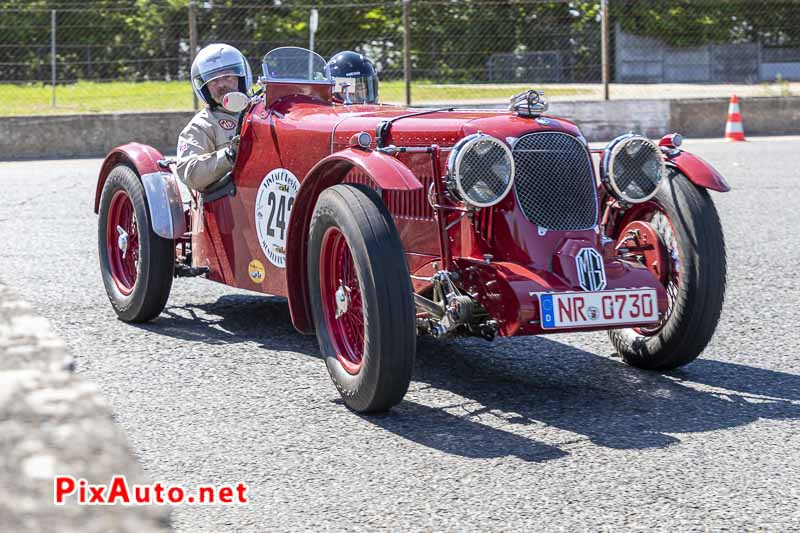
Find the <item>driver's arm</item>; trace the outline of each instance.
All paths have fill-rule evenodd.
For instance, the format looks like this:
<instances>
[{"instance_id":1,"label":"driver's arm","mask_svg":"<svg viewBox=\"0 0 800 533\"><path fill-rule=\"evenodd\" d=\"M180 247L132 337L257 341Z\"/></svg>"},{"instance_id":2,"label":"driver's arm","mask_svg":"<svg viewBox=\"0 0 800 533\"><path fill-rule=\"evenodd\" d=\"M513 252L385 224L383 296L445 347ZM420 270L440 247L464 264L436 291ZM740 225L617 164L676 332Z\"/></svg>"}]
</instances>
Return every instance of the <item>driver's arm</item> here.
<instances>
[{"instance_id":1,"label":"driver's arm","mask_svg":"<svg viewBox=\"0 0 800 533\"><path fill-rule=\"evenodd\" d=\"M228 157L224 146L218 148L215 144L210 133L201 126L192 122L179 134L176 169L179 177L189 188L202 191L220 179L227 173L232 170L232 164Z\"/></svg>"}]
</instances>

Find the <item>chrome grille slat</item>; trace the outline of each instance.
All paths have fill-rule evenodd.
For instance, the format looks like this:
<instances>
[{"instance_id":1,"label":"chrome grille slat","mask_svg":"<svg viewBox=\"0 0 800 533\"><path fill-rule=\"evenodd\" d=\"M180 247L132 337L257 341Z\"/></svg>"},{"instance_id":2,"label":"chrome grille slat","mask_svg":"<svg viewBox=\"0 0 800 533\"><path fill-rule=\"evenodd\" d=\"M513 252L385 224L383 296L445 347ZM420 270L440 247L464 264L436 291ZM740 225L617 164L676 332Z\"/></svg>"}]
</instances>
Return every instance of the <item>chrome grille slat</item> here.
<instances>
[{"instance_id":1,"label":"chrome grille slat","mask_svg":"<svg viewBox=\"0 0 800 533\"><path fill-rule=\"evenodd\" d=\"M571 135L558 132L537 132L520 137L512 149L516 168L514 187L519 205L528 220L540 227L560 231L591 229L596 225L598 214L597 192L590 155L586 146Z\"/></svg>"}]
</instances>

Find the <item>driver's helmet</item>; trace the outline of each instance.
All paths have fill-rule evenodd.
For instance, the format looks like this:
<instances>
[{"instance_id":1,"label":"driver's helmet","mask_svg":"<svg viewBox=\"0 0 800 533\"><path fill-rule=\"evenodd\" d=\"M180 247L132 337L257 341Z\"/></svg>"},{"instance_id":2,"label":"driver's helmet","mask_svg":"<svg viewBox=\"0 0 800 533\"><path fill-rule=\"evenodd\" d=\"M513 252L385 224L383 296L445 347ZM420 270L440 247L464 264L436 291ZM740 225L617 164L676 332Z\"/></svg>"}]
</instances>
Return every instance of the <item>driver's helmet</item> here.
<instances>
[{"instance_id":1,"label":"driver's helmet","mask_svg":"<svg viewBox=\"0 0 800 533\"><path fill-rule=\"evenodd\" d=\"M211 98L207 83L212 80L225 75L235 75L239 77L239 91L246 94L252 83L252 73L248 62L242 53L236 48L226 44L217 43L208 45L199 51L192 64L191 71L192 86L197 97L213 108L218 104Z\"/></svg>"},{"instance_id":2,"label":"driver's helmet","mask_svg":"<svg viewBox=\"0 0 800 533\"><path fill-rule=\"evenodd\" d=\"M336 81L336 85L333 97L340 101L358 104L363 103L373 104L378 102L379 94L379 83L377 73L372 63L362 54L351 51L343 51L334 55L327 63L326 70L330 76ZM347 89L349 101L345 96L341 86L342 81L351 84Z\"/></svg>"}]
</instances>

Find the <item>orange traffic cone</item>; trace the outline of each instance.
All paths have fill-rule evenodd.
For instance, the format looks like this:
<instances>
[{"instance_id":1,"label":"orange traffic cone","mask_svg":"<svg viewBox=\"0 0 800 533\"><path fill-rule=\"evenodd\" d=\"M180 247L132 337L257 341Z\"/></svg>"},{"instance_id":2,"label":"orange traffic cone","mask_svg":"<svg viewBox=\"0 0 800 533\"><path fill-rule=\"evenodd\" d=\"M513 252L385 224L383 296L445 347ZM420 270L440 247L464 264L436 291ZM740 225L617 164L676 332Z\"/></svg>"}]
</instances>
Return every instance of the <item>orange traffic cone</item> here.
<instances>
[{"instance_id":1,"label":"orange traffic cone","mask_svg":"<svg viewBox=\"0 0 800 533\"><path fill-rule=\"evenodd\" d=\"M733 94L730 101L728 113L728 117L725 130L725 139L728 141L746 141L744 134L738 98L735 94Z\"/></svg>"}]
</instances>

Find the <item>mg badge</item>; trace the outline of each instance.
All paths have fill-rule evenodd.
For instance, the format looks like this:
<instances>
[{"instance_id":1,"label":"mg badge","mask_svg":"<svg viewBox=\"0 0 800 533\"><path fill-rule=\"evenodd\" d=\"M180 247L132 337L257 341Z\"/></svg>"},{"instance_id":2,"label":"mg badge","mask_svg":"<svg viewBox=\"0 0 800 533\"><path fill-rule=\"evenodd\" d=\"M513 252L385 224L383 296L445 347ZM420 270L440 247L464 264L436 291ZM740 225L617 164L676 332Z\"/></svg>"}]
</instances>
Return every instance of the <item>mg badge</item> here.
<instances>
[{"instance_id":1,"label":"mg badge","mask_svg":"<svg viewBox=\"0 0 800 533\"><path fill-rule=\"evenodd\" d=\"M576 256L576 265L581 288L587 291L598 291L603 290L606 286L606 278L602 256L593 248L582 248Z\"/></svg>"}]
</instances>

